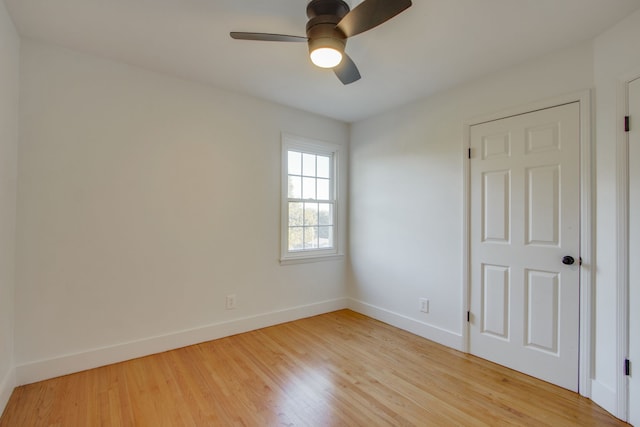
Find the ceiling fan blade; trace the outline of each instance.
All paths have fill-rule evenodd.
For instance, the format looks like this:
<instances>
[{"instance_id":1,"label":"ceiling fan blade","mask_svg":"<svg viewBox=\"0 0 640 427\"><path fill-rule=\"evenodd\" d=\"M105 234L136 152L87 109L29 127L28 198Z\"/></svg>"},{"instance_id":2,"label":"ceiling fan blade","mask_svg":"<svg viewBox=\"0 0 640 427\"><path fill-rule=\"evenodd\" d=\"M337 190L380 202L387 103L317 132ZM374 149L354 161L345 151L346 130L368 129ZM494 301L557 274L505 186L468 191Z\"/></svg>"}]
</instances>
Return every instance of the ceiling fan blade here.
<instances>
[{"instance_id":1,"label":"ceiling fan blade","mask_svg":"<svg viewBox=\"0 0 640 427\"><path fill-rule=\"evenodd\" d=\"M340 64L333 69L335 74L341 82L345 85L352 83L360 79L361 77L360 73L356 65L352 59L344 52L343 58Z\"/></svg>"},{"instance_id":2,"label":"ceiling fan blade","mask_svg":"<svg viewBox=\"0 0 640 427\"><path fill-rule=\"evenodd\" d=\"M230 32L231 38L241 40L267 41L284 42L307 42L309 38L299 36L276 34L265 33L245 32Z\"/></svg>"},{"instance_id":3,"label":"ceiling fan blade","mask_svg":"<svg viewBox=\"0 0 640 427\"><path fill-rule=\"evenodd\" d=\"M412 5L411 0L365 0L346 15L342 19L337 26L348 38L373 28L383 23L397 15Z\"/></svg>"}]
</instances>

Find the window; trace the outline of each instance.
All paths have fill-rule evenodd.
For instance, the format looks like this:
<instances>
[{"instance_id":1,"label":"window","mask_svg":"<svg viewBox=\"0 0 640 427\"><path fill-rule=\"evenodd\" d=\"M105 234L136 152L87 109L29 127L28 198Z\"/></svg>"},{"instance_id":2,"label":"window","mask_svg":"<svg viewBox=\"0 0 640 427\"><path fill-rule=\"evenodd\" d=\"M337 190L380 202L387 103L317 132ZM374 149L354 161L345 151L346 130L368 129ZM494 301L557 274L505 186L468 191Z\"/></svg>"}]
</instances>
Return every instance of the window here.
<instances>
[{"instance_id":1,"label":"window","mask_svg":"<svg viewBox=\"0 0 640 427\"><path fill-rule=\"evenodd\" d=\"M338 147L330 144L284 135L283 139L282 228L282 261L315 260L338 254L337 229L337 209L338 211L336 172L337 167Z\"/></svg>"}]
</instances>

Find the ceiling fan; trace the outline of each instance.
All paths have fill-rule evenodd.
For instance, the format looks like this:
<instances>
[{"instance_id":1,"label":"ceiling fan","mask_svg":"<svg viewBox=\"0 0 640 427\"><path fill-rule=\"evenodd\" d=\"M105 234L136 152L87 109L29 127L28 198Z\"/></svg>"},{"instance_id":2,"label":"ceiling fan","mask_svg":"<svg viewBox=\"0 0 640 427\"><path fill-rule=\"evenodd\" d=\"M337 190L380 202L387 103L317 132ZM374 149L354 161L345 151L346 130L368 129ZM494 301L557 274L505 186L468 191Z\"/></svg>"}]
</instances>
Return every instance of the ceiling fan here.
<instances>
[{"instance_id":1,"label":"ceiling fan","mask_svg":"<svg viewBox=\"0 0 640 427\"><path fill-rule=\"evenodd\" d=\"M353 61L345 52L346 39L371 29L383 23L397 15L412 5L411 0L365 0L352 10L344 0L312 0L307 5L306 12L309 19L306 26L307 37L266 33L244 32L230 32L232 39L284 42L308 42L311 61L316 65L323 68L332 68L340 81L345 85L355 82L361 78L358 68Z\"/></svg>"}]
</instances>

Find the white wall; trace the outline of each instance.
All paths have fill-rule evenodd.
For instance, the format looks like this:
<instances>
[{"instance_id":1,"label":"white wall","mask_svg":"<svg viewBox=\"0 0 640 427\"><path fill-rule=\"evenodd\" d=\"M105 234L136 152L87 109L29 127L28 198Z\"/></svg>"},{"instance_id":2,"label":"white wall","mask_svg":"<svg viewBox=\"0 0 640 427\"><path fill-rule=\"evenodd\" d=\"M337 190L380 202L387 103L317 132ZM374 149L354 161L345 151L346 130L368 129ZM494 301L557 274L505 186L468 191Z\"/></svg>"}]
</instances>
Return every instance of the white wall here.
<instances>
[{"instance_id":1,"label":"white wall","mask_svg":"<svg viewBox=\"0 0 640 427\"><path fill-rule=\"evenodd\" d=\"M467 143L464 136L464 124L474 117L589 88L593 81L592 46L588 43L568 50L561 51L387 113L352 125L350 168L350 238L351 260L350 295L359 302L354 305L371 315L410 329L423 336L457 348L462 348L463 314L463 246L463 164ZM419 297L430 298L430 314L419 313Z\"/></svg>"},{"instance_id":2,"label":"white wall","mask_svg":"<svg viewBox=\"0 0 640 427\"><path fill-rule=\"evenodd\" d=\"M637 11L597 38L594 43L594 66L596 93L597 124L596 128L597 146L597 257L595 347L596 358L593 388L593 399L606 409L620 417L624 416L617 400L619 392L625 385L618 383L618 373L621 372L623 355L617 355L616 350L619 344L616 332L618 328L617 291L618 287L617 266L617 214L616 205L618 164L616 160L617 138L623 130L624 103L623 94L618 94L618 85L633 77L640 77L640 57L637 52L640 41L640 11Z\"/></svg>"},{"instance_id":3,"label":"white wall","mask_svg":"<svg viewBox=\"0 0 640 427\"><path fill-rule=\"evenodd\" d=\"M23 41L21 56L21 86L16 309L16 358L18 381L23 383L145 354L345 306L345 260L286 266L279 265L279 215L281 131L344 145L342 176L346 176L348 125L264 101L168 77L118 63L30 41ZM230 312L224 309L225 295L236 293L238 308Z\"/></svg>"},{"instance_id":4,"label":"white wall","mask_svg":"<svg viewBox=\"0 0 640 427\"><path fill-rule=\"evenodd\" d=\"M19 37L2 1L0 1L0 415L3 410L15 384L13 355L14 349L14 310L15 256L16 174L17 160L19 95Z\"/></svg>"}]
</instances>

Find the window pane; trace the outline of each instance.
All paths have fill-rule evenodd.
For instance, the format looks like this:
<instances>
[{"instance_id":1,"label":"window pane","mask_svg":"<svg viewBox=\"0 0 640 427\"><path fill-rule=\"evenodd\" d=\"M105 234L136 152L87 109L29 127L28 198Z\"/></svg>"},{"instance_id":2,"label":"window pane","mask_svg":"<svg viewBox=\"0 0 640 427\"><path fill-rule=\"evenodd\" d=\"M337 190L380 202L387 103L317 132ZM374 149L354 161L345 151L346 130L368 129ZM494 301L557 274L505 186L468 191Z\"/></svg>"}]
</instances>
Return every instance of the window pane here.
<instances>
[{"instance_id":1,"label":"window pane","mask_svg":"<svg viewBox=\"0 0 640 427\"><path fill-rule=\"evenodd\" d=\"M316 179L314 178L310 178L304 177L303 180L303 185L302 198L307 199L316 199Z\"/></svg>"},{"instance_id":2,"label":"window pane","mask_svg":"<svg viewBox=\"0 0 640 427\"><path fill-rule=\"evenodd\" d=\"M318 203L304 203L304 225L311 226L318 225Z\"/></svg>"},{"instance_id":3,"label":"window pane","mask_svg":"<svg viewBox=\"0 0 640 427\"><path fill-rule=\"evenodd\" d=\"M288 174L301 175L302 169L302 153L293 151L288 151Z\"/></svg>"},{"instance_id":4,"label":"window pane","mask_svg":"<svg viewBox=\"0 0 640 427\"><path fill-rule=\"evenodd\" d=\"M318 248L318 244L317 233L318 227L304 227L304 249L313 249Z\"/></svg>"},{"instance_id":5,"label":"window pane","mask_svg":"<svg viewBox=\"0 0 640 427\"><path fill-rule=\"evenodd\" d=\"M303 159L303 175L307 176L311 176L315 177L316 175L316 156L311 154L304 154L302 155Z\"/></svg>"},{"instance_id":6,"label":"window pane","mask_svg":"<svg viewBox=\"0 0 640 427\"><path fill-rule=\"evenodd\" d=\"M330 180L326 179L317 179L317 195L316 199L321 200L330 200Z\"/></svg>"},{"instance_id":7,"label":"window pane","mask_svg":"<svg viewBox=\"0 0 640 427\"><path fill-rule=\"evenodd\" d=\"M320 225L333 225L332 205L327 203L319 203L318 206L318 214L319 218L318 223Z\"/></svg>"},{"instance_id":8,"label":"window pane","mask_svg":"<svg viewBox=\"0 0 640 427\"><path fill-rule=\"evenodd\" d=\"M333 248L333 226L322 226L318 228L318 232L319 248Z\"/></svg>"},{"instance_id":9,"label":"window pane","mask_svg":"<svg viewBox=\"0 0 640 427\"><path fill-rule=\"evenodd\" d=\"M288 198L298 199L302 198L302 178L298 176L288 176Z\"/></svg>"},{"instance_id":10,"label":"window pane","mask_svg":"<svg viewBox=\"0 0 640 427\"><path fill-rule=\"evenodd\" d=\"M304 249L303 242L303 227L289 227L288 246L288 250L291 251L300 250Z\"/></svg>"},{"instance_id":11,"label":"window pane","mask_svg":"<svg viewBox=\"0 0 640 427\"><path fill-rule=\"evenodd\" d=\"M326 156L317 156L317 176L323 178L330 178L330 162L331 158Z\"/></svg>"},{"instance_id":12,"label":"window pane","mask_svg":"<svg viewBox=\"0 0 640 427\"><path fill-rule=\"evenodd\" d=\"M289 202L289 226L303 226L303 203L293 202Z\"/></svg>"}]
</instances>

